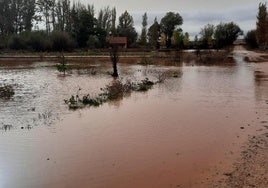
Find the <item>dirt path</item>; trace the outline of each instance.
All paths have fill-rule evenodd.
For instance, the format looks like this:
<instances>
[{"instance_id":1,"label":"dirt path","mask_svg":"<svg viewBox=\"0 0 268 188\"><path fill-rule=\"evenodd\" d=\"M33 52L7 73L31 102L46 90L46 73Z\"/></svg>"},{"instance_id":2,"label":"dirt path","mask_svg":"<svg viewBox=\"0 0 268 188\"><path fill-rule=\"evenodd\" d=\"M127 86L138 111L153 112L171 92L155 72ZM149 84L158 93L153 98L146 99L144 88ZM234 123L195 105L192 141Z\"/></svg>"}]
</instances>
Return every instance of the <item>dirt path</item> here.
<instances>
[{"instance_id":1,"label":"dirt path","mask_svg":"<svg viewBox=\"0 0 268 188\"><path fill-rule=\"evenodd\" d=\"M249 136L248 142L244 144L242 151L239 158L233 165L232 170L223 174L224 177L219 180L212 183L210 187L231 188L247 188L251 187L262 188L268 188L268 119L267 107L268 105L268 60L264 57L268 55L267 54L250 51L246 51L244 47L238 46L233 50L238 51L244 51L247 53L246 57L249 62L255 62L255 81L263 87L264 91L262 96L264 99L264 103L260 113L263 113L264 120L259 120L262 127L261 130L261 134L253 136Z\"/></svg>"},{"instance_id":2,"label":"dirt path","mask_svg":"<svg viewBox=\"0 0 268 188\"><path fill-rule=\"evenodd\" d=\"M245 46L240 45L238 45L234 47L234 51L244 51L247 50L243 47Z\"/></svg>"},{"instance_id":3,"label":"dirt path","mask_svg":"<svg viewBox=\"0 0 268 188\"><path fill-rule=\"evenodd\" d=\"M218 181L213 183L211 187L216 188L247 188L245 187L268 188L268 133L264 134L250 137L248 142L246 143L239 159L234 163L232 171L224 173L225 178L223 178Z\"/></svg>"}]
</instances>

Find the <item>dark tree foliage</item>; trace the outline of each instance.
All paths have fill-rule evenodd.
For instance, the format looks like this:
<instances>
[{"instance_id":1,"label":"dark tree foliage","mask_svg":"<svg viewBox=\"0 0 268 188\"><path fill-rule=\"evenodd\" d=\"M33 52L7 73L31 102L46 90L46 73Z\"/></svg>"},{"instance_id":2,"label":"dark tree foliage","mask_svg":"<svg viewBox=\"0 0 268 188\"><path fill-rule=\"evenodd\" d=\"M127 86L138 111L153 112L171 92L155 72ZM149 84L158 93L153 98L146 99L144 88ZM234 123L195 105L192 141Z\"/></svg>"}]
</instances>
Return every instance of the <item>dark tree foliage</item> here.
<instances>
[{"instance_id":1,"label":"dark tree foliage","mask_svg":"<svg viewBox=\"0 0 268 188\"><path fill-rule=\"evenodd\" d=\"M257 17L257 21L256 25L257 25L256 33L257 41L260 46L265 46L267 42L267 12L266 3L260 3L259 5L259 9Z\"/></svg>"},{"instance_id":2,"label":"dark tree foliage","mask_svg":"<svg viewBox=\"0 0 268 188\"><path fill-rule=\"evenodd\" d=\"M221 48L223 47L232 45L235 40L236 40L238 36L243 34L243 32L238 25L232 22L228 23L221 23L216 26L214 36L215 40L215 44L217 48Z\"/></svg>"},{"instance_id":3,"label":"dark tree foliage","mask_svg":"<svg viewBox=\"0 0 268 188\"><path fill-rule=\"evenodd\" d=\"M111 33L112 35L116 35L116 10L115 6L112 10L112 11L111 15L112 13L111 18Z\"/></svg>"},{"instance_id":4,"label":"dark tree foliage","mask_svg":"<svg viewBox=\"0 0 268 188\"><path fill-rule=\"evenodd\" d=\"M103 30L108 34L111 32L112 23L113 15L113 8L112 10L109 6L107 7L106 7L100 10L98 14L97 23L97 27Z\"/></svg>"},{"instance_id":5,"label":"dark tree foliage","mask_svg":"<svg viewBox=\"0 0 268 188\"><path fill-rule=\"evenodd\" d=\"M8 42L8 47L13 50L21 50L26 49L26 46L27 48L26 42L24 38L18 35L15 35L11 37Z\"/></svg>"},{"instance_id":6,"label":"dark tree foliage","mask_svg":"<svg viewBox=\"0 0 268 188\"><path fill-rule=\"evenodd\" d=\"M97 28L99 27L95 28L94 27L94 32L93 36L94 36L98 39L97 41L99 42L96 42L94 47L97 48L103 48L107 47L107 41L108 37L107 39L108 35L107 37L108 34L106 30L101 28Z\"/></svg>"},{"instance_id":7,"label":"dark tree foliage","mask_svg":"<svg viewBox=\"0 0 268 188\"><path fill-rule=\"evenodd\" d=\"M68 33L64 32L53 31L50 36L52 44L52 50L55 51L60 51L58 52L65 51L70 51L74 48L75 44L73 40Z\"/></svg>"},{"instance_id":8,"label":"dark tree foliage","mask_svg":"<svg viewBox=\"0 0 268 188\"><path fill-rule=\"evenodd\" d=\"M53 21L54 19L54 30L61 31L70 32L71 30L71 9L70 0L58 0L58 1L55 5L55 12L53 16L54 16Z\"/></svg>"},{"instance_id":9,"label":"dark tree foliage","mask_svg":"<svg viewBox=\"0 0 268 188\"><path fill-rule=\"evenodd\" d=\"M150 26L148 30L148 34L146 35L148 35L149 43L152 47L154 47L158 49L159 47L159 40L158 42L160 35L160 24L158 23L156 18L155 17L154 23Z\"/></svg>"},{"instance_id":10,"label":"dark tree foliage","mask_svg":"<svg viewBox=\"0 0 268 188\"><path fill-rule=\"evenodd\" d=\"M1 0L0 3L0 33L3 37L3 35L18 34L24 31L31 31L32 27L33 20L35 19L35 10L36 12L35 0Z\"/></svg>"},{"instance_id":11,"label":"dark tree foliage","mask_svg":"<svg viewBox=\"0 0 268 188\"><path fill-rule=\"evenodd\" d=\"M134 27L133 17L126 11L119 17L119 24L117 28L117 32L119 36L123 37L127 37L127 45L130 46L135 42L136 42L137 38L137 33Z\"/></svg>"},{"instance_id":12,"label":"dark tree foliage","mask_svg":"<svg viewBox=\"0 0 268 188\"><path fill-rule=\"evenodd\" d=\"M256 35L256 30L252 30L248 32L245 37L245 40L247 44L250 48L257 48L258 46Z\"/></svg>"},{"instance_id":13,"label":"dark tree foliage","mask_svg":"<svg viewBox=\"0 0 268 188\"><path fill-rule=\"evenodd\" d=\"M55 11L55 0L37 0L38 11L40 15L39 19L45 22L46 31L48 35L51 31L51 22L54 30L55 22L55 15L54 17Z\"/></svg>"},{"instance_id":14,"label":"dark tree foliage","mask_svg":"<svg viewBox=\"0 0 268 188\"><path fill-rule=\"evenodd\" d=\"M161 19L160 27L161 25L161 30L166 36L166 46L168 49L171 45L171 39L173 35L173 33L177 26L179 26L183 24L183 19L180 15L179 13L169 12Z\"/></svg>"},{"instance_id":15,"label":"dark tree foliage","mask_svg":"<svg viewBox=\"0 0 268 188\"><path fill-rule=\"evenodd\" d=\"M144 13L143 17L142 15L142 28L140 40L141 45L146 45L147 43L147 30L148 20L147 13Z\"/></svg>"},{"instance_id":16,"label":"dark tree foliage","mask_svg":"<svg viewBox=\"0 0 268 188\"><path fill-rule=\"evenodd\" d=\"M23 4L22 5L23 9L22 7L22 21L21 19L23 27L22 29L26 31L31 31L33 26L33 20L35 20L36 19L35 14L36 8L35 4L35 0L26 0L22 1Z\"/></svg>"},{"instance_id":17,"label":"dark tree foliage","mask_svg":"<svg viewBox=\"0 0 268 188\"><path fill-rule=\"evenodd\" d=\"M35 32L31 32L29 39L27 43L33 51L41 52L42 51L50 51L52 48L52 44L50 40L48 38L46 32L42 31L33 31Z\"/></svg>"},{"instance_id":18,"label":"dark tree foliage","mask_svg":"<svg viewBox=\"0 0 268 188\"><path fill-rule=\"evenodd\" d=\"M214 25L210 24L205 25L203 28L202 28L200 33L201 37L200 41L201 43L201 47L203 48L207 48L212 47L213 43L213 36L215 28Z\"/></svg>"},{"instance_id":19,"label":"dark tree foliage","mask_svg":"<svg viewBox=\"0 0 268 188\"><path fill-rule=\"evenodd\" d=\"M77 41L77 43L79 47L83 48L87 47L87 43L88 39L91 34L94 34L94 29L96 22L95 18L93 16L90 11L90 10L83 8L80 10L78 9L73 11L73 18L77 21L73 24L74 28L73 29L74 35Z\"/></svg>"},{"instance_id":20,"label":"dark tree foliage","mask_svg":"<svg viewBox=\"0 0 268 188\"><path fill-rule=\"evenodd\" d=\"M184 48L183 39L184 38L183 34L182 29L176 29L173 33L173 38L174 38L173 42L174 40L173 44L175 48L180 49Z\"/></svg>"}]
</instances>

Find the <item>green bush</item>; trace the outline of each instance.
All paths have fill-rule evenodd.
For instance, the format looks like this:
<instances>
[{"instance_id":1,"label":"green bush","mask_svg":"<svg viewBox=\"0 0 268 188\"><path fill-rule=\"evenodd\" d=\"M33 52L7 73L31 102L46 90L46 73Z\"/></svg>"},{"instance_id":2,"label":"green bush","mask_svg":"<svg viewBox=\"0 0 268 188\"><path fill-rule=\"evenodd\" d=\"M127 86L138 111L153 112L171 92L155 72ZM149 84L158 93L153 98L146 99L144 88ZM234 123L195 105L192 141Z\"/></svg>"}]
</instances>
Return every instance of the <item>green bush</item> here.
<instances>
[{"instance_id":1,"label":"green bush","mask_svg":"<svg viewBox=\"0 0 268 188\"><path fill-rule=\"evenodd\" d=\"M14 96L15 92L14 93L14 88L10 85L6 85L4 86L0 86L0 98L8 99Z\"/></svg>"}]
</instances>

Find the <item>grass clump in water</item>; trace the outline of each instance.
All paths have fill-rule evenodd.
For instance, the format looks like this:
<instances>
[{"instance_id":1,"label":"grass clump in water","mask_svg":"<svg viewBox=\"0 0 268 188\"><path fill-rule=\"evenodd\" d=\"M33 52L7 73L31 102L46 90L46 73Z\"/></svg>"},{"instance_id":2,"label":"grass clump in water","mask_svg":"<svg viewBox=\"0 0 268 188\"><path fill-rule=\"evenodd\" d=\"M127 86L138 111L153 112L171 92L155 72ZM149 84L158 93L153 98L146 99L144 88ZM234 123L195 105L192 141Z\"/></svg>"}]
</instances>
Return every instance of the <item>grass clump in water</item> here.
<instances>
[{"instance_id":1,"label":"grass clump in water","mask_svg":"<svg viewBox=\"0 0 268 188\"><path fill-rule=\"evenodd\" d=\"M141 83L138 83L137 87L138 86L136 90L139 91L147 91L152 88L152 87L155 83L151 81L147 78L143 80L142 79Z\"/></svg>"},{"instance_id":2,"label":"grass clump in water","mask_svg":"<svg viewBox=\"0 0 268 188\"><path fill-rule=\"evenodd\" d=\"M100 95L106 100L115 100L121 98L123 98L126 94L131 92L133 85L134 84L129 81L128 81L125 83L119 80L118 79L110 85L105 86L107 87L100 89L104 92Z\"/></svg>"},{"instance_id":3,"label":"grass clump in water","mask_svg":"<svg viewBox=\"0 0 268 188\"><path fill-rule=\"evenodd\" d=\"M97 98L92 98L88 95L83 96L82 98L77 95L76 96L72 95L70 99L66 100L65 101L66 104L68 104L69 108L70 109L74 110L84 108L86 106L96 106L94 107L100 106L103 102L104 101L100 98L96 97Z\"/></svg>"},{"instance_id":4,"label":"grass clump in water","mask_svg":"<svg viewBox=\"0 0 268 188\"><path fill-rule=\"evenodd\" d=\"M7 99L9 99L14 96L15 92L14 93L14 88L10 85L6 85L4 86L0 86L0 98Z\"/></svg>"},{"instance_id":5,"label":"grass clump in water","mask_svg":"<svg viewBox=\"0 0 268 188\"><path fill-rule=\"evenodd\" d=\"M138 83L133 83L135 82L128 81L124 84L121 80L117 80L112 83L112 84L108 85L104 88L101 88L101 93L96 97L92 97L88 94L81 97L77 94L76 96L72 95L70 99L64 101L67 105L68 103L69 108L73 110L84 108L86 106L92 106L97 107L101 105L105 102L121 99L128 94L129 94L133 91L146 91L152 88L152 87L155 83L146 78L147 79L145 79Z\"/></svg>"}]
</instances>

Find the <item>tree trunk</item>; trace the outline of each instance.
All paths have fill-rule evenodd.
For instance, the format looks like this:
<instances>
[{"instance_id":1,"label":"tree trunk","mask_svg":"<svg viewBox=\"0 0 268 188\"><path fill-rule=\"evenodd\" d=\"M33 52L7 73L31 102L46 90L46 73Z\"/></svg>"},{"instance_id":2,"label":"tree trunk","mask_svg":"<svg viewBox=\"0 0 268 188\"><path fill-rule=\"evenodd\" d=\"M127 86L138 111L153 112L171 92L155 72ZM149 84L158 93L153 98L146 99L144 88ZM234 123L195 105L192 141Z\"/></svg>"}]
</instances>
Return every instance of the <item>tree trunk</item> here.
<instances>
[{"instance_id":1,"label":"tree trunk","mask_svg":"<svg viewBox=\"0 0 268 188\"><path fill-rule=\"evenodd\" d=\"M110 53L110 57L113 64L113 72L112 76L114 77L118 77L119 76L118 73L117 67L117 63L119 60L119 48L116 44L115 46L112 46Z\"/></svg>"},{"instance_id":2,"label":"tree trunk","mask_svg":"<svg viewBox=\"0 0 268 188\"><path fill-rule=\"evenodd\" d=\"M118 77L119 76L118 73L117 66L117 62L113 62L113 72L112 76L114 77Z\"/></svg>"}]
</instances>

